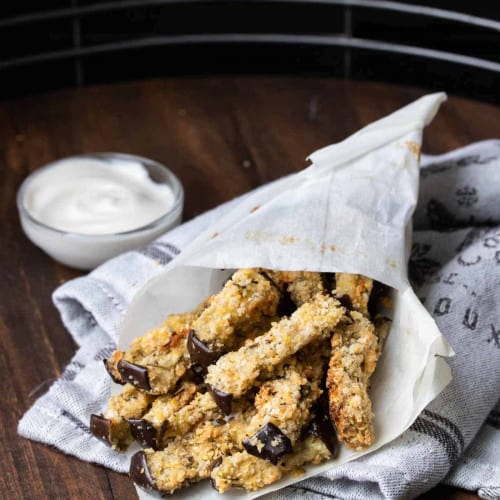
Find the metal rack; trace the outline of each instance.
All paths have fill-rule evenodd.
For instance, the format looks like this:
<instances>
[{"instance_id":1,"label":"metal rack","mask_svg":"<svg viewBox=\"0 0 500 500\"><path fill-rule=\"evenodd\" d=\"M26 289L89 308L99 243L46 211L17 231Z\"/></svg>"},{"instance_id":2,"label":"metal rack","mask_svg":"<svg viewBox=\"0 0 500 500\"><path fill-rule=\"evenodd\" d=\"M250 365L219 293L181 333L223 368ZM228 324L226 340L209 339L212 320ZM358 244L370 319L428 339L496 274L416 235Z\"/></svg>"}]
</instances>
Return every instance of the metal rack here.
<instances>
[{"instance_id":1,"label":"metal rack","mask_svg":"<svg viewBox=\"0 0 500 500\"><path fill-rule=\"evenodd\" d=\"M392 81L445 89L467 96L496 101L500 70L500 21L492 17L431 6L381 0L225 0L119 0L100 2L89 0L52 0L53 8L42 11L30 10L3 13L0 22L0 97L89 84L154 76L217 73L258 73L309 74Z\"/></svg>"}]
</instances>

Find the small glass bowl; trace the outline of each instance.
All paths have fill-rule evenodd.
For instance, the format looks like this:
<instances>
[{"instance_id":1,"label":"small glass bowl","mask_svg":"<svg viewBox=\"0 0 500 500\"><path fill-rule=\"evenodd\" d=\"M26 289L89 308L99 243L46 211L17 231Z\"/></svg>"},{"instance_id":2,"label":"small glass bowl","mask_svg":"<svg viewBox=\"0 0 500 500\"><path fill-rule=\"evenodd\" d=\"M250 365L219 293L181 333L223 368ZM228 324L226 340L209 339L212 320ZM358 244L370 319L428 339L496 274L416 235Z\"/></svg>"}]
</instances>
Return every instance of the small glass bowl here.
<instances>
[{"instance_id":1,"label":"small glass bowl","mask_svg":"<svg viewBox=\"0 0 500 500\"><path fill-rule=\"evenodd\" d=\"M85 270L90 270L109 259L119 254L149 243L170 229L178 225L182 216L184 200L184 192L181 182L166 166L152 160L138 156L118 153L98 153L94 154L81 155L64 158L39 168L24 180L17 193L17 206L23 231L30 240L57 261L74 268ZM56 168L64 168L64 163L83 159L99 160L102 164L117 162L129 162L140 163L146 170L151 180L157 183L169 185L175 197L173 203L167 212L157 219L141 227L122 232L92 235L60 230L45 224L32 216L25 204L26 196L34 179L39 179L49 170Z\"/></svg>"}]
</instances>

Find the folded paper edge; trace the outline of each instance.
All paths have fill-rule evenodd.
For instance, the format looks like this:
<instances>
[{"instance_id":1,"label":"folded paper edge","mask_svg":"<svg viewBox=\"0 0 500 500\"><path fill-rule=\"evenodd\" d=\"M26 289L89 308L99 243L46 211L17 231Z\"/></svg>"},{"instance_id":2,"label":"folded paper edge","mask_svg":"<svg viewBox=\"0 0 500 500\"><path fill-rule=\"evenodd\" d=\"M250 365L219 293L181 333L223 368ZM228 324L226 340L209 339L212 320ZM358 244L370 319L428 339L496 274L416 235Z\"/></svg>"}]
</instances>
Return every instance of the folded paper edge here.
<instances>
[{"instance_id":1,"label":"folded paper edge","mask_svg":"<svg viewBox=\"0 0 500 500\"><path fill-rule=\"evenodd\" d=\"M339 166L360 156L364 155L367 151L375 149L404 135L410 131L421 129L432 121L440 106L447 98L446 92L440 92L426 95L388 115L366 126L341 142L324 147L310 154L307 159L317 166L327 163L330 167ZM353 142L359 142L358 148L352 148ZM385 130L384 135L380 134L380 130Z\"/></svg>"}]
</instances>

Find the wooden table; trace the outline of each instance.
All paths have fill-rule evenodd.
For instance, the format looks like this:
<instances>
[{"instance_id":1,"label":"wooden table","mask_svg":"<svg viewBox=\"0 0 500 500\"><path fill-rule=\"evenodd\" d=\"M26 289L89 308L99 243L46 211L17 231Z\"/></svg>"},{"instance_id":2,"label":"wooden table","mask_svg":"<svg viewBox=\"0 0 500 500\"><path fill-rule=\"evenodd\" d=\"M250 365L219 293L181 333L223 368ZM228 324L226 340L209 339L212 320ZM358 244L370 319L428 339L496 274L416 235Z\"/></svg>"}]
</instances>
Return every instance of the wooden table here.
<instances>
[{"instance_id":1,"label":"wooden table","mask_svg":"<svg viewBox=\"0 0 500 500\"><path fill-rule=\"evenodd\" d=\"M119 151L153 158L169 166L183 182L186 192L185 220L261 184L304 167L306 155L319 147L341 140L361 127L424 94L422 90L378 84L314 78L223 78L172 79L72 90L0 103L1 227L0 264L0 357L3 375L0 382L2 396L0 441L3 469L0 479L0 497L12 499L50 498L85 499L135 498L133 487L127 477L62 454L49 447L18 438L16 429L19 418L59 375L75 351L75 345L63 327L58 314L51 302L51 293L60 284L81 274L54 262L25 238L19 225L14 196L23 178L42 164L69 155L100 151ZM425 134L424 153L441 153L476 141L500 136L500 109L477 102L450 98ZM476 495L439 486L424 498L473 499Z\"/></svg>"}]
</instances>

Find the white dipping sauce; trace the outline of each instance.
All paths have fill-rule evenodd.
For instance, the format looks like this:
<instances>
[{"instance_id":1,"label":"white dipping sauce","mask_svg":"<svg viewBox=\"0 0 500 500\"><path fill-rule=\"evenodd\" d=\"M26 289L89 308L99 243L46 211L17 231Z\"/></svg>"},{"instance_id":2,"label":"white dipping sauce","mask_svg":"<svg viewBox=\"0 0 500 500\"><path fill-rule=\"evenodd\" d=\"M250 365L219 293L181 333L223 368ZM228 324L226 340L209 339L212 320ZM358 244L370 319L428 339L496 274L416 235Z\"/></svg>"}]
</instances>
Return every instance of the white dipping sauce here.
<instances>
[{"instance_id":1,"label":"white dipping sauce","mask_svg":"<svg viewBox=\"0 0 500 500\"><path fill-rule=\"evenodd\" d=\"M58 162L54 167L43 172L31 183L24 197L25 208L35 219L53 228L69 232L88 235L103 235L130 231L147 225L167 213L174 203L174 194L168 185L155 183L150 179L144 166L137 162L116 160L104 162L98 159L84 158L73 158Z\"/></svg>"},{"instance_id":2,"label":"white dipping sauce","mask_svg":"<svg viewBox=\"0 0 500 500\"><path fill-rule=\"evenodd\" d=\"M80 269L90 269L121 253L146 245L179 224L182 214L184 195L181 183L167 167L146 158L116 153L101 153L73 157L54 162L34 172L24 180L18 192L17 201L20 219L24 231L30 240L59 262ZM164 260L172 257L165 254Z\"/></svg>"}]
</instances>

